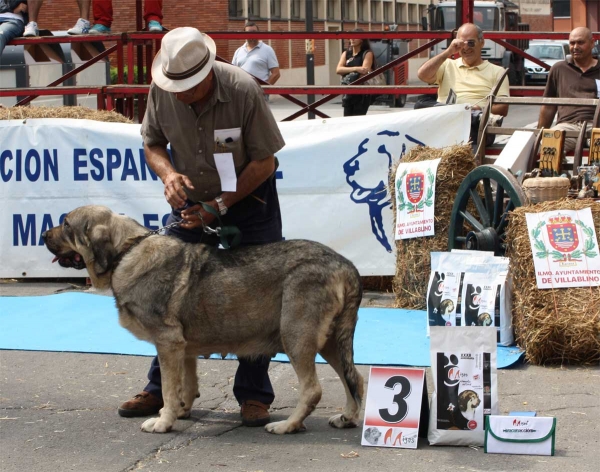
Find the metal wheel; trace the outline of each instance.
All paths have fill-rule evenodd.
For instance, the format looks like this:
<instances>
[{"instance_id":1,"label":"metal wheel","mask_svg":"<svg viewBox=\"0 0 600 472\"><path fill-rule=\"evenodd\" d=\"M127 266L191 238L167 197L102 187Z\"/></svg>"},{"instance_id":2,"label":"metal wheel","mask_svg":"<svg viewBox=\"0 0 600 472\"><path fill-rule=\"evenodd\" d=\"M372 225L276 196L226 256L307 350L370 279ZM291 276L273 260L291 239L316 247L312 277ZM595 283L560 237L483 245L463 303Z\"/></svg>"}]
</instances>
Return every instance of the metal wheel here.
<instances>
[{"instance_id":1,"label":"metal wheel","mask_svg":"<svg viewBox=\"0 0 600 472\"><path fill-rule=\"evenodd\" d=\"M407 95L396 95L398 96L393 96L393 101L394 107L398 107L401 108L405 106L407 98Z\"/></svg>"},{"instance_id":2,"label":"metal wheel","mask_svg":"<svg viewBox=\"0 0 600 472\"><path fill-rule=\"evenodd\" d=\"M493 251L495 255L504 255L506 247L505 239L508 213L518 207L528 204L528 199L516 178L509 172L503 168L491 165L482 165L470 172L460 186L453 207L449 231L449 250L456 248L486 251Z\"/></svg>"}]
</instances>

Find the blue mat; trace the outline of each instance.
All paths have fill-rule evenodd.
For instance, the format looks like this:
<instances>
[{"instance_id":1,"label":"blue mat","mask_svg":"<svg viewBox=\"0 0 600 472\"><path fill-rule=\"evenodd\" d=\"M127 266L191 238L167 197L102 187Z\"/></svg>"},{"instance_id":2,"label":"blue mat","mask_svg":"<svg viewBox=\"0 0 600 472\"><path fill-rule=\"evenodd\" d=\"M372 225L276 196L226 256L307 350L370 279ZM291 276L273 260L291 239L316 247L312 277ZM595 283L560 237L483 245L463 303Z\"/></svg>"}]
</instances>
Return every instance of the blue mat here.
<instances>
[{"instance_id":1,"label":"blue mat","mask_svg":"<svg viewBox=\"0 0 600 472\"><path fill-rule=\"evenodd\" d=\"M113 297L73 292L54 295L30 297L0 297L0 349L139 355L153 356L157 353L153 345L137 339L118 324L118 316ZM378 365L430 366L429 339L426 335L426 311L379 308L360 308L354 344L356 364ZM518 348L498 346L498 368L507 367L519 361L523 354ZM273 360L286 362L288 357L280 354Z\"/></svg>"}]
</instances>

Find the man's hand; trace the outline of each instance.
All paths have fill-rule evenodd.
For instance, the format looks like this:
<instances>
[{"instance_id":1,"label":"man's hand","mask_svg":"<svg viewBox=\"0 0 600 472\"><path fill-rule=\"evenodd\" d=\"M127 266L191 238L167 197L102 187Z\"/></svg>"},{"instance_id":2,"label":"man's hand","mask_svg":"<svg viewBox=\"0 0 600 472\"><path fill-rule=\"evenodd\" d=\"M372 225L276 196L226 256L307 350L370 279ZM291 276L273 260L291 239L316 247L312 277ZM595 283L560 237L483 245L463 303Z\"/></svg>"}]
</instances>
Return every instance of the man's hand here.
<instances>
[{"instance_id":1,"label":"man's hand","mask_svg":"<svg viewBox=\"0 0 600 472\"><path fill-rule=\"evenodd\" d=\"M454 39L450 45L442 54L445 54L445 57L448 58L453 55L459 53L462 48L466 45L465 41L461 39Z\"/></svg>"},{"instance_id":2,"label":"man's hand","mask_svg":"<svg viewBox=\"0 0 600 472\"><path fill-rule=\"evenodd\" d=\"M186 204L187 195L184 190L184 187L193 190L194 188L192 183L188 177L173 171L168 174L164 179L164 192L167 202L174 208L181 208Z\"/></svg>"},{"instance_id":3,"label":"man's hand","mask_svg":"<svg viewBox=\"0 0 600 472\"><path fill-rule=\"evenodd\" d=\"M435 83L438 70L446 60L450 58L453 54L457 53L462 49L464 41L459 39L454 39L447 49L425 62L419 69L417 73L419 79L429 84Z\"/></svg>"},{"instance_id":4,"label":"man's hand","mask_svg":"<svg viewBox=\"0 0 600 472\"><path fill-rule=\"evenodd\" d=\"M201 227L203 223L208 226L216 219L214 215L205 211L200 203L185 209L181 213L183 220L180 226L185 229L191 229ZM218 211L218 206L215 200L206 203Z\"/></svg>"}]
</instances>

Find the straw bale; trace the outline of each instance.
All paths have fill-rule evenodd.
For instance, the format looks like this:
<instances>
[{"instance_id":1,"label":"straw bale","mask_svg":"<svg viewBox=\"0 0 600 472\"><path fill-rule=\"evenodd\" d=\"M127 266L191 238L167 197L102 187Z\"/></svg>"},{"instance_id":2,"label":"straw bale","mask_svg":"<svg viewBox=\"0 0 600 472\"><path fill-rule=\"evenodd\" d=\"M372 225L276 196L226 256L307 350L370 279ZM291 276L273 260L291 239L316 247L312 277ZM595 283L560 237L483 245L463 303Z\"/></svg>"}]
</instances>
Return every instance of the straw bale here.
<instances>
[{"instance_id":1,"label":"straw bale","mask_svg":"<svg viewBox=\"0 0 600 472\"><path fill-rule=\"evenodd\" d=\"M426 309L426 293L430 271L430 252L435 251L448 251L448 232L451 220L452 207L459 187L468 173L475 168L471 145L457 145L444 148L418 147L414 148L398 162L393 165L389 177L389 183L394 219L394 228L396 224L396 210L395 177L397 167L400 163L417 162L441 158L436 175L435 214L435 235L427 237L401 240L396 240L397 260L393 286L397 307L415 309Z\"/></svg>"},{"instance_id":2,"label":"straw bale","mask_svg":"<svg viewBox=\"0 0 600 472\"><path fill-rule=\"evenodd\" d=\"M530 241L528 234L525 214L561 210L578 210L591 207L596 234L600 234L600 205L590 200L575 200L563 199L518 208L510 213L507 234L507 252L514 281L513 296L513 322L517 344L525 349L527 362L539 365L550 363L597 364L600 360L600 287L564 288L538 290Z\"/></svg>"},{"instance_id":3,"label":"straw bale","mask_svg":"<svg viewBox=\"0 0 600 472\"><path fill-rule=\"evenodd\" d=\"M83 119L106 122L133 123L133 121L114 111L96 110L80 106L42 107L21 106L8 108L6 107L0 107L0 120L34 119L43 118L60 118Z\"/></svg>"}]
</instances>

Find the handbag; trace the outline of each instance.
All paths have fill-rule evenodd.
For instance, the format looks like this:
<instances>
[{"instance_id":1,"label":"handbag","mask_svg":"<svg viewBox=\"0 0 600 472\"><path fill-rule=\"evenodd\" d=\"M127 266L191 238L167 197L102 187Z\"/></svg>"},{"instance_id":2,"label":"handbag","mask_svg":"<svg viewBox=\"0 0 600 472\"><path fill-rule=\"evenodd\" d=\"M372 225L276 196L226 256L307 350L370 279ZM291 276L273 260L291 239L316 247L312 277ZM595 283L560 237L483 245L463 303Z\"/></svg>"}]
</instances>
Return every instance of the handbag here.
<instances>
[{"instance_id":1,"label":"handbag","mask_svg":"<svg viewBox=\"0 0 600 472\"><path fill-rule=\"evenodd\" d=\"M364 84L372 86L382 86L387 85L385 77L383 72L379 74L364 82Z\"/></svg>"}]
</instances>

